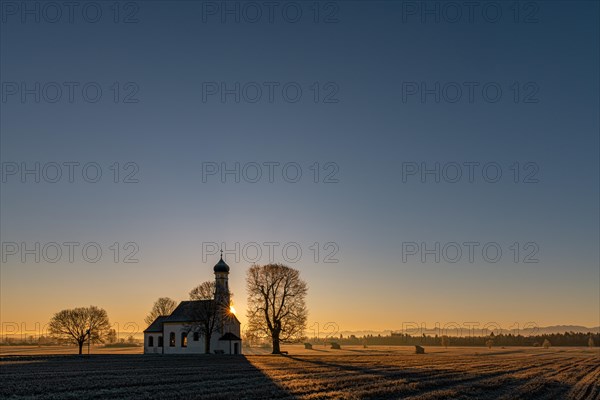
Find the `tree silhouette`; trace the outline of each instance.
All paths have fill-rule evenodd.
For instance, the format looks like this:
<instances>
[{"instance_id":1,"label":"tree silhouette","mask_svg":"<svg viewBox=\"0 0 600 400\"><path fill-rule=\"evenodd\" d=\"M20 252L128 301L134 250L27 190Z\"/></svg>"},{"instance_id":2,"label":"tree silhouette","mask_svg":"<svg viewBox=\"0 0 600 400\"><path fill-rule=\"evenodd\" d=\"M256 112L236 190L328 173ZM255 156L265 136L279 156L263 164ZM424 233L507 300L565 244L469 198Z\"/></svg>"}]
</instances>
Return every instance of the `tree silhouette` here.
<instances>
[{"instance_id":1,"label":"tree silhouette","mask_svg":"<svg viewBox=\"0 0 600 400\"><path fill-rule=\"evenodd\" d=\"M441 338L441 345L447 348L449 343L449 339L448 336L444 335Z\"/></svg>"},{"instance_id":2,"label":"tree silhouette","mask_svg":"<svg viewBox=\"0 0 600 400\"><path fill-rule=\"evenodd\" d=\"M49 332L56 337L65 339L78 345L79 349L79 354L82 354L82 348L85 341L90 339L90 343L102 343L105 335L110 328L110 324L105 310L94 306L62 310L54 315L49 324Z\"/></svg>"},{"instance_id":3,"label":"tree silhouette","mask_svg":"<svg viewBox=\"0 0 600 400\"><path fill-rule=\"evenodd\" d=\"M191 305L190 316L193 322L188 325L188 329L193 332L197 332L204 337L206 354L210 354L210 344L212 335L219 330L220 325L230 316L228 305L220 304L213 299L215 299L216 285L215 281L207 281L202 283L190 291L189 296L191 300L197 301Z\"/></svg>"},{"instance_id":4,"label":"tree silhouette","mask_svg":"<svg viewBox=\"0 0 600 400\"><path fill-rule=\"evenodd\" d=\"M113 344L117 342L117 334L115 329L111 329L107 332L106 336L106 340L109 344Z\"/></svg>"},{"instance_id":5,"label":"tree silhouette","mask_svg":"<svg viewBox=\"0 0 600 400\"><path fill-rule=\"evenodd\" d=\"M145 321L149 326L157 317L170 315L176 307L177 303L173 300L167 297L162 297L155 301L152 309L145 319Z\"/></svg>"},{"instance_id":6,"label":"tree silhouette","mask_svg":"<svg viewBox=\"0 0 600 400\"><path fill-rule=\"evenodd\" d=\"M299 271L281 264L269 264L264 266L252 265L247 274L248 308L247 312L249 331L271 338L273 347L272 354L280 354L280 342L294 342L302 339L306 327L307 315L305 300L308 288L306 283L300 279Z\"/></svg>"}]
</instances>

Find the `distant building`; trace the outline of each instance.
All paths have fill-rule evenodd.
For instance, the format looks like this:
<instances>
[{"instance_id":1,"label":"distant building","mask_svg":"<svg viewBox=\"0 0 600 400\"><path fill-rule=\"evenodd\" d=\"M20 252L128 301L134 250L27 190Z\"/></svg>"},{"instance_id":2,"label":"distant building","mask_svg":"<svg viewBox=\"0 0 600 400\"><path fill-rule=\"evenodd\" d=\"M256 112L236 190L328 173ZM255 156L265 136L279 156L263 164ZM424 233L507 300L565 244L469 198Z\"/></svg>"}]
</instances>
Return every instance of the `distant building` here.
<instances>
[{"instance_id":1,"label":"distant building","mask_svg":"<svg viewBox=\"0 0 600 400\"><path fill-rule=\"evenodd\" d=\"M240 322L233 313L229 312L230 296L228 285L229 266L225 263L222 257L214 267L214 271L216 283L215 300L182 301L169 316L161 316L151 323L144 332L144 354L205 354L205 341L203 336L191 328L196 323L195 318L197 307L214 306L215 302L222 306L223 311L216 328L211 337L210 349L211 353L241 354L242 350L240 334Z\"/></svg>"}]
</instances>

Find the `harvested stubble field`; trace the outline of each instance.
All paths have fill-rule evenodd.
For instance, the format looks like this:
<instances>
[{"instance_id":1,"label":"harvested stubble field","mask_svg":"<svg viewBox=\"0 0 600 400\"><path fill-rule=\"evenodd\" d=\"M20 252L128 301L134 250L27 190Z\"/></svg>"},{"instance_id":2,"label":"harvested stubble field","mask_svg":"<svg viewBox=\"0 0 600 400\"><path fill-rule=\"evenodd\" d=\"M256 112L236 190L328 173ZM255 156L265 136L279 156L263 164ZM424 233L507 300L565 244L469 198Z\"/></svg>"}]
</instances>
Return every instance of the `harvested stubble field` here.
<instances>
[{"instance_id":1,"label":"harvested stubble field","mask_svg":"<svg viewBox=\"0 0 600 400\"><path fill-rule=\"evenodd\" d=\"M477 348L428 348L425 355L412 354L414 348L400 347L346 348L338 351L322 348L306 350L294 346L287 348L289 356L260 355L260 350L249 351L245 356L207 355L164 356L156 355L97 354L89 358L71 355L3 356L0 360L1 377L0 398L23 399L96 399L102 398L151 399L409 399L600 399L600 355L597 349L567 348L540 349L526 348L487 349Z\"/></svg>"},{"instance_id":2,"label":"harvested stubble field","mask_svg":"<svg viewBox=\"0 0 600 400\"><path fill-rule=\"evenodd\" d=\"M77 346L63 346L55 345L47 346L25 345L2 345L0 348L0 356L15 355L64 355L69 354L76 355L78 354L78 350ZM93 346L91 348L91 353L96 354L143 354L143 347L115 347ZM84 346L84 353L87 354L87 346Z\"/></svg>"}]
</instances>

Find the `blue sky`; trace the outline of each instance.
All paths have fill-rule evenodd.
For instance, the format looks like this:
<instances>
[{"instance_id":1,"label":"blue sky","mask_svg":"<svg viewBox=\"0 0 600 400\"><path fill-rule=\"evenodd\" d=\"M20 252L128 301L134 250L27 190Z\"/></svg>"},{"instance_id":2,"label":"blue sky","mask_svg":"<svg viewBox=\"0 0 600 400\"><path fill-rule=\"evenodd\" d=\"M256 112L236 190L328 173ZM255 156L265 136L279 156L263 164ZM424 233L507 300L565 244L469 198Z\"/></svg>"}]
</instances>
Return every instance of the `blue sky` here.
<instances>
[{"instance_id":1,"label":"blue sky","mask_svg":"<svg viewBox=\"0 0 600 400\"><path fill-rule=\"evenodd\" d=\"M312 1L292 3L304 13L298 22L291 23L276 9L272 24L265 17L255 24L228 14L225 21L205 12L222 3L149 1L121 9L120 21L132 12L138 23L116 23L108 2L100 2L103 14L97 23L88 23L76 9L73 22L48 23L40 8L40 23L4 7L1 31L1 157L5 174L8 163L98 163L103 173L99 183L89 183L76 174L75 182L20 182L18 175L7 175L1 191L2 242L98 242L106 255L98 262L24 262L12 255L2 265L2 320L44 321L61 308L90 304L104 306L115 321L141 321L155 298L166 295L182 301L193 285L209 278L216 259L203 259L203 243L224 242L232 249L255 242L298 243L304 254L294 265L308 282L311 322L336 321L342 329L393 329L405 322L496 321L503 325L533 321L542 325L569 323L599 325L599 83L598 2L534 2L520 7L517 21L511 4L500 1L501 16L495 21L478 10L494 11L487 2L480 3L471 22L465 17L453 24L443 2L428 2L435 14L406 14L416 2L368 1L320 3L317 24ZM504 255L494 264L476 253L475 261L439 262L412 256L402 263L403 243L465 243L497 243ZM503 176L496 184L485 181L478 166L473 181L435 182L431 175L422 183L418 175L401 178L408 162L433 168L436 162L442 165L472 163L499 165ZM202 181L206 163L247 166L253 162L263 166L263 178L256 183L211 175ZM238 312L245 312L245 271L252 262L227 255ZM303 173L298 183L286 182L278 166L273 184L266 180L267 162L298 163ZM110 244L136 242L138 263L113 262ZM233 89L240 82L240 101L204 91L215 83ZM79 89L86 85L102 88L102 98L94 103L86 100ZM136 166L138 183L114 183L114 162L119 162L119 181ZM40 103L30 94L21 102L21 81L30 89L40 82ZM522 263L530 242L537 246L537 263ZM329 241L335 243L337 263L323 263ZM48 82L58 82L64 97L52 104L53 86ZM67 101L65 82L76 82L73 102ZM421 99L421 88L434 89L438 81L440 101L431 93ZM303 93L297 102L285 101L298 86ZM263 91L259 101L250 102L257 86ZM317 263L310 247L315 241L320 249ZM513 262L515 241L520 245L519 262ZM268 101L268 85L275 87L273 102ZM338 183L322 182L332 171ZM531 171L537 183L522 182ZM495 102L490 101L498 87L503 92ZM473 101L468 101L468 85L474 87ZM119 100L115 102L115 82L119 82ZM315 161L321 174L314 184ZM330 12L338 22L323 21ZM274 261L286 262L279 250ZM456 102L456 86L464 92Z\"/></svg>"}]
</instances>

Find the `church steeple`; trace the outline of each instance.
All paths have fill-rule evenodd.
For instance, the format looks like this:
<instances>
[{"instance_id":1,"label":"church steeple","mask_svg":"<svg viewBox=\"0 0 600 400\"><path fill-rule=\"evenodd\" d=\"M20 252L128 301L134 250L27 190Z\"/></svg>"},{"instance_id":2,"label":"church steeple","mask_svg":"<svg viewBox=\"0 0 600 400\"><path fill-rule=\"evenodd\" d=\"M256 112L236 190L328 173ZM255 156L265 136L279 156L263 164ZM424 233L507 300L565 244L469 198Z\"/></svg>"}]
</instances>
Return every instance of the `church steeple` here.
<instances>
[{"instance_id":1,"label":"church steeple","mask_svg":"<svg viewBox=\"0 0 600 400\"><path fill-rule=\"evenodd\" d=\"M221 249L221 257L218 263L214 266L214 270L215 274L218 272L223 272L228 274L230 269L228 265L224 262L223 257L223 252Z\"/></svg>"},{"instance_id":2,"label":"church steeple","mask_svg":"<svg viewBox=\"0 0 600 400\"><path fill-rule=\"evenodd\" d=\"M230 295L228 285L228 276L230 268L223 259L222 250L221 251L221 257L218 263L214 266L215 282L216 283L215 300L219 303L228 308L230 304Z\"/></svg>"}]
</instances>

